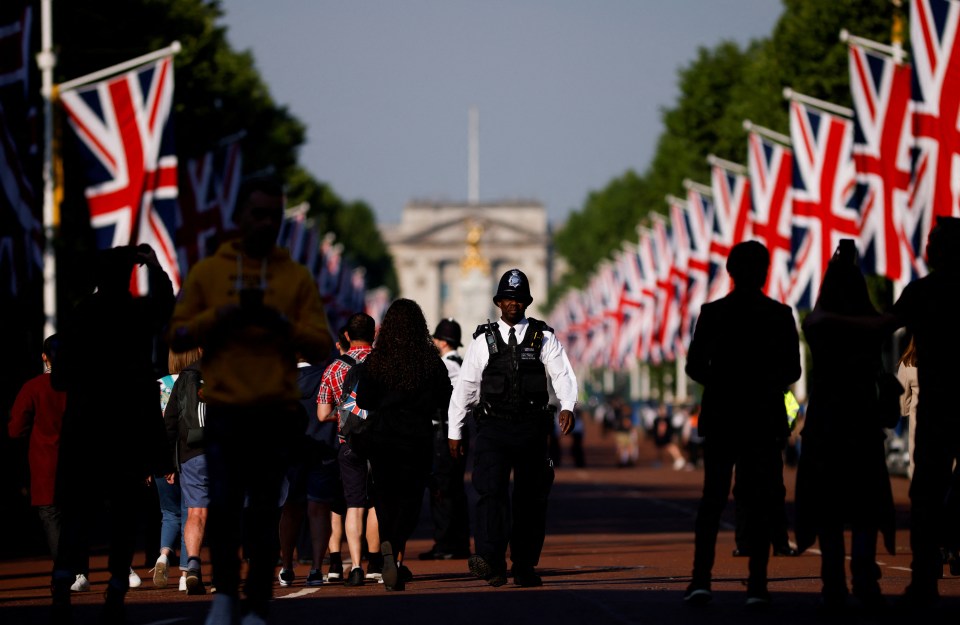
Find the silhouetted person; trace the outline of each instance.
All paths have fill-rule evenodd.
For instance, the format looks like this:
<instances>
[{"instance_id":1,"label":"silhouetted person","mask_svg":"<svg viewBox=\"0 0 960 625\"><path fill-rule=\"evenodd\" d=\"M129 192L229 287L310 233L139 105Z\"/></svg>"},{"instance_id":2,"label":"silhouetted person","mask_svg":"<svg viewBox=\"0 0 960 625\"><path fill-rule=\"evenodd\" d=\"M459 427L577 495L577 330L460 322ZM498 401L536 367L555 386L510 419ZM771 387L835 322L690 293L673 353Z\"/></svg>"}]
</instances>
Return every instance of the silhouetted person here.
<instances>
[{"instance_id":1,"label":"silhouetted person","mask_svg":"<svg viewBox=\"0 0 960 625\"><path fill-rule=\"evenodd\" d=\"M265 623L278 551L279 496L290 445L302 435L306 428L297 383L297 353L308 359L322 359L333 345L316 282L306 268L292 260L287 250L276 246L285 206L281 181L268 177L246 179L239 190L234 218L241 238L222 244L215 255L199 262L188 274L171 320L170 348L180 351L199 345L203 348L204 399L206 403L205 440L210 483L208 522L213 582L217 590L206 622L214 625L237 620L240 566L241 520L245 496L249 499L248 513L243 517L249 566L245 589L247 603L244 623Z\"/></svg>"},{"instance_id":2,"label":"silhouetted person","mask_svg":"<svg viewBox=\"0 0 960 625\"><path fill-rule=\"evenodd\" d=\"M858 255L853 239L841 242L825 273L817 303L802 325L812 356L809 405L802 433L803 447L798 466L796 496L798 550L804 551L820 540L823 606L829 610L842 610L848 594L845 570L844 527L849 524L852 530L851 567L853 593L865 607L875 609L883 605L879 582L881 572L875 561L878 530L882 530L886 548L892 555L895 551L895 520L892 493L886 464L884 427L894 425L881 422L877 393L877 375L881 368L881 351L887 332L861 324L851 324L851 318L880 316L870 300L865 279L858 266Z\"/></svg>"},{"instance_id":3,"label":"silhouetted person","mask_svg":"<svg viewBox=\"0 0 960 625\"><path fill-rule=\"evenodd\" d=\"M736 498L741 501L748 535L749 563L747 605L759 607L769 603L766 572L773 530L782 512L779 499L782 487L782 443L789 433L784 404L783 391L801 375L799 341L791 309L765 296L762 291L769 265L769 253L761 243L750 241L734 246L725 265L735 285L730 295L702 307L688 355L687 375L704 385L702 408L698 423L699 432L704 438L704 486L696 520L693 577L683 600L692 605L704 605L712 598L710 584L720 518L729 496L733 471L736 466Z\"/></svg>"},{"instance_id":4,"label":"silhouetted person","mask_svg":"<svg viewBox=\"0 0 960 625\"><path fill-rule=\"evenodd\" d=\"M960 247L960 219L939 217L929 237L927 251L931 274L908 284L892 310L899 324L905 325L915 340L919 386L923 391L922 401L918 403L913 480L911 484L911 520L912 578L906 592L906 600L921 606L933 604L939 597L937 582L943 567L938 542L944 534L942 525L945 518L944 502L951 483L953 464L960 456L960 412L958 408L956 387L960 379Z\"/></svg>"},{"instance_id":5,"label":"silhouetted person","mask_svg":"<svg viewBox=\"0 0 960 625\"><path fill-rule=\"evenodd\" d=\"M138 493L148 476L172 472L172 460L168 458L153 357L154 342L169 317L173 299L171 283L148 244L115 248L98 252L96 268L96 291L81 300L61 333L62 342L56 367L51 371L53 387L67 391L67 405L62 425L56 483L56 500L63 514L61 537L53 574L55 619L69 619L69 589L88 550L89 522L97 517L90 508L106 503L110 538L109 577L103 622L123 622L123 599L128 588L138 522ZM137 265L146 265L149 272L149 296L134 298L129 291L132 272Z\"/></svg>"}]
</instances>

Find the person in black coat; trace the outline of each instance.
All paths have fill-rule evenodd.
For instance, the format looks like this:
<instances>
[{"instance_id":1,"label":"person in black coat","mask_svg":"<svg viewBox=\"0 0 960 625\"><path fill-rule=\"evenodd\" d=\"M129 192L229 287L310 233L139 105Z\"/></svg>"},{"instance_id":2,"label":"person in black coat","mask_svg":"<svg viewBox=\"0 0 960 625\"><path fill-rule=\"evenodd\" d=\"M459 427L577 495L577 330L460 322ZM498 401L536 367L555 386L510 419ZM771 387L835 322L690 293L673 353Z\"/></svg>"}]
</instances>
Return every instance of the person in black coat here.
<instances>
[{"instance_id":1,"label":"person in black coat","mask_svg":"<svg viewBox=\"0 0 960 625\"><path fill-rule=\"evenodd\" d=\"M727 269L735 285L731 294L702 307L688 354L687 375L705 386L698 428L704 439L704 486L696 520L693 577L683 599L689 605L705 605L712 597L710 585L720 518L729 496L733 470L736 465L736 498L741 502L748 530L749 568L747 606L768 605L767 566L773 530L782 511L779 498L782 488L782 443L789 433L784 404L784 392L801 374L798 332L790 308L762 294L769 265L769 252L762 244L752 241L735 245L727 259Z\"/></svg>"},{"instance_id":2,"label":"person in black coat","mask_svg":"<svg viewBox=\"0 0 960 625\"><path fill-rule=\"evenodd\" d=\"M875 561L878 530L882 530L887 551L895 554L895 513L885 454L885 428L892 425L881 422L877 391L877 375L881 368L881 348L887 333L851 319L880 316L870 300L865 279L859 268L854 240L843 241L828 266L814 310L805 319L803 327L812 358L809 406L801 435L803 443L797 475L796 499L798 548L801 552L820 540L823 607L831 610L842 609L846 600L844 525L852 525L851 568L854 594L866 607L876 608L883 604L879 584L880 570Z\"/></svg>"},{"instance_id":3,"label":"person in black coat","mask_svg":"<svg viewBox=\"0 0 960 625\"><path fill-rule=\"evenodd\" d=\"M382 577L387 590L403 590L412 575L402 564L407 541L416 527L432 464L433 434L432 418L448 405L452 389L446 369L430 336L422 311L415 301L399 298L387 309L372 352L364 362L360 373L356 394L356 405L369 412L366 446L371 466L375 505L380 526L381 548L384 559Z\"/></svg>"}]
</instances>

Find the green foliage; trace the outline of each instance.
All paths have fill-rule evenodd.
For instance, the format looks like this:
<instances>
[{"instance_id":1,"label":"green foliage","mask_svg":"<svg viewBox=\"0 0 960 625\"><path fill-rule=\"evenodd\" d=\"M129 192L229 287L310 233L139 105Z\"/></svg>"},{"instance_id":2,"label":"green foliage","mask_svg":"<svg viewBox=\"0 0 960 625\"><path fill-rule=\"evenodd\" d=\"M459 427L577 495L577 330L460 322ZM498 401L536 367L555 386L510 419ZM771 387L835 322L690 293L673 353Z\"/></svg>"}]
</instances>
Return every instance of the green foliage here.
<instances>
[{"instance_id":1,"label":"green foliage","mask_svg":"<svg viewBox=\"0 0 960 625\"><path fill-rule=\"evenodd\" d=\"M746 161L746 135L741 125L745 119L787 134L788 128L787 106L781 94L786 85L800 93L850 106L847 47L838 40L842 27L855 35L889 43L894 8L890 0L784 0L784 12L770 37L741 48L734 43L725 41L710 49L700 48L696 59L678 73L679 96L675 105L663 112L664 129L649 167L641 176L631 171L612 180L604 189L590 193L582 209L572 214L555 236L556 250L570 266L570 274L563 276L551 293L550 303L555 303L566 288L585 286L598 261L612 256L625 240L636 241L635 227L649 211L666 212L666 194L683 195L682 181L686 178L708 183L709 169L705 158L710 153L735 162Z\"/></svg>"},{"instance_id":2,"label":"green foliage","mask_svg":"<svg viewBox=\"0 0 960 625\"><path fill-rule=\"evenodd\" d=\"M81 76L169 45L174 40L179 40L183 49L175 58L174 124L177 150L181 162L215 148L223 138L244 132L244 173L274 171L288 180L291 202L310 201L312 214L321 233L331 230L344 245L346 258L368 268L367 283L372 287L385 284L397 291L392 261L375 226L373 212L362 202L345 204L326 183L317 180L298 164L298 149L305 141L306 129L303 123L274 101L249 52L231 49L225 28L216 24L223 13L217 0L99 0L95 2L57 2L54 11L54 31L58 57L55 78L57 82ZM64 255L74 256L92 248L81 183L67 167L61 245ZM345 232L357 228L356 234ZM68 159L70 148L65 146Z\"/></svg>"}]
</instances>

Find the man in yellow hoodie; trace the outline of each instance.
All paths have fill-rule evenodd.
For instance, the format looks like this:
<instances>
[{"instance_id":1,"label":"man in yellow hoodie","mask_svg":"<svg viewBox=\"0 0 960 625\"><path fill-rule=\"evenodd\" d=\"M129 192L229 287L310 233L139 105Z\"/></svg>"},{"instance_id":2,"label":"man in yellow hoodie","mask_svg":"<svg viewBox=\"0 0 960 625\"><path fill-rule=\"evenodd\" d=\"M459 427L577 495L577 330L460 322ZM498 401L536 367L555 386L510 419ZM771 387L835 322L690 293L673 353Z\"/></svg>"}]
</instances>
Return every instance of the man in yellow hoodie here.
<instances>
[{"instance_id":1,"label":"man in yellow hoodie","mask_svg":"<svg viewBox=\"0 0 960 625\"><path fill-rule=\"evenodd\" d=\"M241 236L222 244L215 255L201 261L191 270L179 296L170 324L170 348L181 351L198 345L204 347L204 399L206 403L205 440L211 491L208 523L214 586L218 589L206 623L236 623L241 613L238 601L241 533L240 518L244 518L245 551L250 563L245 589L244 625L265 623L278 550L278 503L289 444L304 431L305 425L298 416L297 353L312 361L323 361L333 345L316 282L306 268L292 260L287 250L275 245L283 217L284 195L281 181L271 177L248 179L240 186L234 218ZM248 512L242 515L246 493Z\"/></svg>"}]
</instances>

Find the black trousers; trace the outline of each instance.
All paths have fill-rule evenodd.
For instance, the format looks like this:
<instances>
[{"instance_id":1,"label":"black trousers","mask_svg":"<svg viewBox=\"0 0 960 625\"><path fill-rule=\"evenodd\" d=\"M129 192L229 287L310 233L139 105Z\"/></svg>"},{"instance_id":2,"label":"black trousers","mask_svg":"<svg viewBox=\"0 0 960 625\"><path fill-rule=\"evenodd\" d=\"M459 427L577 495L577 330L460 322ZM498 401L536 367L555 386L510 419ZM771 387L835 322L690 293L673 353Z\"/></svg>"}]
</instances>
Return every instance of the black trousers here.
<instances>
[{"instance_id":1,"label":"black trousers","mask_svg":"<svg viewBox=\"0 0 960 625\"><path fill-rule=\"evenodd\" d=\"M693 578L695 584L709 585L715 557L716 541L721 517L728 500L733 476L736 468L735 497L742 507L746 546L749 552L749 571L748 588L764 591L767 580L766 570L774 531L783 518L780 496L783 485L783 469L780 443L774 439L745 441L726 439L707 439L704 443L704 486L695 524L695 548Z\"/></svg>"},{"instance_id":2,"label":"black trousers","mask_svg":"<svg viewBox=\"0 0 960 625\"><path fill-rule=\"evenodd\" d=\"M297 414L289 405L273 404L255 408L209 405L205 424L206 452L210 484L210 498L207 535L211 553L212 581L218 592L233 596L238 596L240 577L240 548L242 544L250 565L244 589L251 610L263 614L272 595L273 577L279 551L278 527L280 514L279 501L282 481L289 461L289 450L296 435L302 435L302 429L295 433Z\"/></svg>"},{"instance_id":3,"label":"black trousers","mask_svg":"<svg viewBox=\"0 0 960 625\"><path fill-rule=\"evenodd\" d=\"M428 435L422 437L405 439L395 438L378 439L370 449L371 476L374 486L372 497L376 510L381 542L390 542L394 552L405 552L406 543L417 526L431 467L431 441Z\"/></svg>"},{"instance_id":4,"label":"black trousers","mask_svg":"<svg viewBox=\"0 0 960 625\"><path fill-rule=\"evenodd\" d=\"M431 514L434 527L434 547L438 552L454 554L470 554L470 535L468 506L464 479L466 464L466 457L454 458L450 455L446 424L442 424L434 427L433 446L433 467L429 481Z\"/></svg>"},{"instance_id":5,"label":"black trousers","mask_svg":"<svg viewBox=\"0 0 960 625\"><path fill-rule=\"evenodd\" d=\"M509 544L513 565L520 567L532 567L538 564L545 536L547 501L554 474L547 450L548 431L540 420L500 420L488 418L479 421L474 453L473 484L478 494L475 540L476 553L484 558L494 569L506 571L505 553ZM510 477L513 472L513 493L510 497Z\"/></svg>"}]
</instances>

